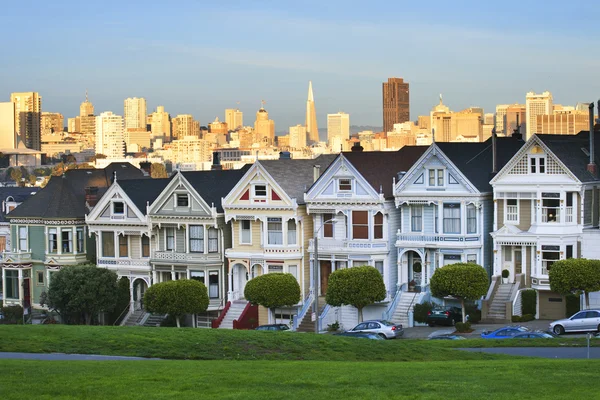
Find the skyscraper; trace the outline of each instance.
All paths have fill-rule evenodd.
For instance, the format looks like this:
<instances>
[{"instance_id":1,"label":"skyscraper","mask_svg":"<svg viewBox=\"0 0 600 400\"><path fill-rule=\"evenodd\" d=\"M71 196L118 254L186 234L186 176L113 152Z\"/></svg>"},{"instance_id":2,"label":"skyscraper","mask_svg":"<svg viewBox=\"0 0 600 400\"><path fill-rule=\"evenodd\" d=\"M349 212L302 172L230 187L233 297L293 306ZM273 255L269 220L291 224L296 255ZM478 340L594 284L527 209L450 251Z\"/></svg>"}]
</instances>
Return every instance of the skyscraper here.
<instances>
[{"instance_id":1,"label":"skyscraper","mask_svg":"<svg viewBox=\"0 0 600 400\"><path fill-rule=\"evenodd\" d=\"M328 114L327 119L327 125L328 145L334 152L341 151L341 147L350 138L350 131L349 114L343 112L339 112L335 114Z\"/></svg>"},{"instance_id":2,"label":"skyscraper","mask_svg":"<svg viewBox=\"0 0 600 400\"><path fill-rule=\"evenodd\" d=\"M62 114L58 113L42 112L41 119L41 130L42 134L61 133L64 129L64 118Z\"/></svg>"},{"instance_id":3,"label":"skyscraper","mask_svg":"<svg viewBox=\"0 0 600 400\"><path fill-rule=\"evenodd\" d=\"M164 106L158 106L155 112L152 114L151 131L153 138L158 138L170 140L171 136L171 122L170 115L164 110Z\"/></svg>"},{"instance_id":4,"label":"skyscraper","mask_svg":"<svg viewBox=\"0 0 600 400\"><path fill-rule=\"evenodd\" d=\"M146 100L143 98L127 98L124 102L124 107L125 129L130 128L146 128Z\"/></svg>"},{"instance_id":5,"label":"skyscraper","mask_svg":"<svg viewBox=\"0 0 600 400\"><path fill-rule=\"evenodd\" d=\"M387 83L383 82L383 128L384 132L391 132L395 123L402 123L410 120L410 102L409 83L404 81L402 78L389 78Z\"/></svg>"},{"instance_id":6,"label":"skyscraper","mask_svg":"<svg viewBox=\"0 0 600 400\"><path fill-rule=\"evenodd\" d=\"M294 149L300 149L306 147L307 143L307 131L305 126L297 125L289 128L289 146Z\"/></svg>"},{"instance_id":7,"label":"skyscraper","mask_svg":"<svg viewBox=\"0 0 600 400\"><path fill-rule=\"evenodd\" d=\"M507 108L510 106L506 104L501 104L503 105L497 105L496 107L495 124L496 134L499 135L507 135L505 124Z\"/></svg>"},{"instance_id":8,"label":"skyscraper","mask_svg":"<svg viewBox=\"0 0 600 400\"><path fill-rule=\"evenodd\" d=\"M553 113L553 101L552 94L548 91L546 91L541 94L537 94L533 92L528 92L526 95L526 136L526 141L534 134L537 127L537 115L548 115Z\"/></svg>"},{"instance_id":9,"label":"skyscraper","mask_svg":"<svg viewBox=\"0 0 600 400\"><path fill-rule=\"evenodd\" d=\"M254 143L260 143L263 145L273 145L275 136L275 126L274 121L270 119L267 111L262 106L256 114L256 120L254 126Z\"/></svg>"},{"instance_id":10,"label":"skyscraper","mask_svg":"<svg viewBox=\"0 0 600 400\"><path fill-rule=\"evenodd\" d=\"M11 93L11 100L15 105L15 121L16 129L26 147L36 150L41 150L41 120L42 98L37 92L23 92L19 93Z\"/></svg>"},{"instance_id":11,"label":"skyscraper","mask_svg":"<svg viewBox=\"0 0 600 400\"><path fill-rule=\"evenodd\" d=\"M309 81L308 97L307 101L306 116L306 122L305 124L306 128L306 132L308 140L312 143L318 143L320 139L319 136L315 105L312 87L312 81Z\"/></svg>"},{"instance_id":12,"label":"skyscraper","mask_svg":"<svg viewBox=\"0 0 600 400\"><path fill-rule=\"evenodd\" d=\"M186 114L178 115L172 119L172 134L171 139L174 140L178 139L182 139L187 136L193 136L199 137L199 128L197 133L195 132L194 125L194 120L192 115Z\"/></svg>"},{"instance_id":13,"label":"skyscraper","mask_svg":"<svg viewBox=\"0 0 600 400\"><path fill-rule=\"evenodd\" d=\"M123 118L110 112L105 112L96 117L96 142L95 144L96 154L104 154L108 159L122 158L125 154L125 141L123 125Z\"/></svg>"},{"instance_id":14,"label":"skyscraper","mask_svg":"<svg viewBox=\"0 0 600 400\"><path fill-rule=\"evenodd\" d=\"M15 104L12 102L2 102L0 105L0 149L12 149L16 148L17 144L15 117Z\"/></svg>"},{"instance_id":15,"label":"skyscraper","mask_svg":"<svg viewBox=\"0 0 600 400\"><path fill-rule=\"evenodd\" d=\"M229 130L235 130L243 126L243 113L238 109L225 109L225 121Z\"/></svg>"},{"instance_id":16,"label":"skyscraper","mask_svg":"<svg viewBox=\"0 0 600 400\"><path fill-rule=\"evenodd\" d=\"M88 96L87 90L86 89L86 94L85 101L81 103L79 116L81 117L88 116L93 116L94 114L94 108L93 104L89 101Z\"/></svg>"},{"instance_id":17,"label":"skyscraper","mask_svg":"<svg viewBox=\"0 0 600 400\"><path fill-rule=\"evenodd\" d=\"M80 113L78 118L79 122L78 132L88 135L95 135L96 125L96 119L94 115L94 108L93 104L89 101L87 91L85 101L81 103L80 108Z\"/></svg>"}]
</instances>

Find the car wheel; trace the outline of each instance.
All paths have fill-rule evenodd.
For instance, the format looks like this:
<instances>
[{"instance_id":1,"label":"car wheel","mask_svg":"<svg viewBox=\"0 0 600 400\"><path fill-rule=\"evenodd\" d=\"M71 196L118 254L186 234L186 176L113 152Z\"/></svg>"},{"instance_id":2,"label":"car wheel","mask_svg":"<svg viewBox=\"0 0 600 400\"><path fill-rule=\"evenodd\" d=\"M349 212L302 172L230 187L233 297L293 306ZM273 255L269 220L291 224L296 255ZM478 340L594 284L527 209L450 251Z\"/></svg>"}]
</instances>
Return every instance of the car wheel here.
<instances>
[{"instance_id":1,"label":"car wheel","mask_svg":"<svg viewBox=\"0 0 600 400\"><path fill-rule=\"evenodd\" d=\"M557 326L554 326L553 331L555 334L560 335L564 334L565 330L564 330L563 326L559 325L555 325Z\"/></svg>"},{"instance_id":2,"label":"car wheel","mask_svg":"<svg viewBox=\"0 0 600 400\"><path fill-rule=\"evenodd\" d=\"M382 333L379 333L379 336L383 338L383 339L387 339L386 335Z\"/></svg>"}]
</instances>

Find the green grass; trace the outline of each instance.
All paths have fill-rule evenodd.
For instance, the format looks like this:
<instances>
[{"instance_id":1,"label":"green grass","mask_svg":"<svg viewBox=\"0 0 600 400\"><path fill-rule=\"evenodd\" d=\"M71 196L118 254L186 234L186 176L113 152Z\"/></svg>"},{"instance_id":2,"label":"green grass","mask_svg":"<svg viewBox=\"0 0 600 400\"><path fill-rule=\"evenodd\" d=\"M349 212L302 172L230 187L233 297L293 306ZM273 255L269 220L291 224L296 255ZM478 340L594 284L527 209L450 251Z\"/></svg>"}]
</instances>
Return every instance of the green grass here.
<instances>
[{"instance_id":1,"label":"green grass","mask_svg":"<svg viewBox=\"0 0 600 400\"><path fill-rule=\"evenodd\" d=\"M71 399L75 398L94 399L259 399L377 399L394 398L429 399L498 399L593 398L595 393L600 393L600 382L597 378L598 360L514 360L508 361L420 362L410 363L279 362L257 361L144 361L62 362L40 361L0 361L0 398L4 400L15 399Z\"/></svg>"}]
</instances>

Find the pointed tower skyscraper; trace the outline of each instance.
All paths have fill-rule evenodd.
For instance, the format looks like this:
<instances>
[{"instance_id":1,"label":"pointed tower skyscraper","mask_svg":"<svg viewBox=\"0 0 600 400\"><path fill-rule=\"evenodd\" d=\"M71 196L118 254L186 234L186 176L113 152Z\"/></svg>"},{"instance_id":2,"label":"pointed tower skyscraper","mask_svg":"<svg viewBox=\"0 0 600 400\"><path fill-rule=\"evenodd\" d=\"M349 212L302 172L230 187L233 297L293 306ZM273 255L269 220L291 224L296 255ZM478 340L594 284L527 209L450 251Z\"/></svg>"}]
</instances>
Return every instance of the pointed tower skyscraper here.
<instances>
[{"instance_id":1,"label":"pointed tower skyscraper","mask_svg":"<svg viewBox=\"0 0 600 400\"><path fill-rule=\"evenodd\" d=\"M306 112L306 130L308 141L311 143L319 143L319 136L314 99L312 87L312 81L309 81L308 97L307 101Z\"/></svg>"}]
</instances>

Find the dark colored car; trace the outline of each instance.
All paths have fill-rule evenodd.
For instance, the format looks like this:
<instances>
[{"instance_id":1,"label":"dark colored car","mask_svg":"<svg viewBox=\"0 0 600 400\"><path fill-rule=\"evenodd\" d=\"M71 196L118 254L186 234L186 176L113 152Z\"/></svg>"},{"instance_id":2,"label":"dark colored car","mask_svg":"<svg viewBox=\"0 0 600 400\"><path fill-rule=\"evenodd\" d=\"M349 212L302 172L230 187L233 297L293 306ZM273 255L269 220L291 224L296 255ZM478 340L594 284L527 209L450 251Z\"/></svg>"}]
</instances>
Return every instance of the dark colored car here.
<instances>
[{"instance_id":1,"label":"dark colored car","mask_svg":"<svg viewBox=\"0 0 600 400\"><path fill-rule=\"evenodd\" d=\"M462 322L462 310L456 307L452 307L436 307L431 310L428 314L426 320L427 324L431 327L437 325L445 325L454 326L458 322Z\"/></svg>"},{"instance_id":2,"label":"dark colored car","mask_svg":"<svg viewBox=\"0 0 600 400\"><path fill-rule=\"evenodd\" d=\"M362 338L376 340L385 340L383 337L378 334L373 333L361 332L356 332L346 331L348 332L337 333L336 336L353 337L358 338Z\"/></svg>"},{"instance_id":3,"label":"dark colored car","mask_svg":"<svg viewBox=\"0 0 600 400\"><path fill-rule=\"evenodd\" d=\"M465 340L466 338L462 336L458 335L450 334L439 334L441 335L437 335L429 337L428 340Z\"/></svg>"},{"instance_id":4,"label":"dark colored car","mask_svg":"<svg viewBox=\"0 0 600 400\"><path fill-rule=\"evenodd\" d=\"M254 330L267 331L286 331L291 330L289 326L285 324L270 324L268 325L263 325L259 326Z\"/></svg>"},{"instance_id":5,"label":"dark colored car","mask_svg":"<svg viewBox=\"0 0 600 400\"><path fill-rule=\"evenodd\" d=\"M522 326L505 326L507 327L500 328L493 331L485 331L481 334L481 338L488 339L507 339L512 338L519 334L525 333L529 333L531 331L527 328Z\"/></svg>"}]
</instances>

